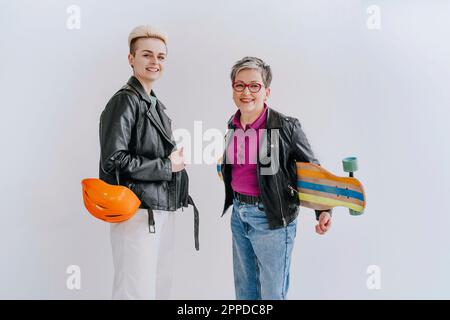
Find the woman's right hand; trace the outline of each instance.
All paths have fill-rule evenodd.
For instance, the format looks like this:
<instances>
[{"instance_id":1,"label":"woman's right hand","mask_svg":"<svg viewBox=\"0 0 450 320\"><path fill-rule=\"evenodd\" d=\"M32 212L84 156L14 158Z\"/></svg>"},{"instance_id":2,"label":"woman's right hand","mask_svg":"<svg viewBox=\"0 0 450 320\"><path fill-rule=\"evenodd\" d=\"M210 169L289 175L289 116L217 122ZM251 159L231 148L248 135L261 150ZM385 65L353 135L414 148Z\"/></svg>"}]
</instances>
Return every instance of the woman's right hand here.
<instances>
[{"instance_id":1,"label":"woman's right hand","mask_svg":"<svg viewBox=\"0 0 450 320\"><path fill-rule=\"evenodd\" d=\"M185 165L183 151L183 147L182 147L178 150L174 151L170 154L169 158L171 162L172 170L172 172L178 172L183 170L184 168L185 170Z\"/></svg>"}]
</instances>

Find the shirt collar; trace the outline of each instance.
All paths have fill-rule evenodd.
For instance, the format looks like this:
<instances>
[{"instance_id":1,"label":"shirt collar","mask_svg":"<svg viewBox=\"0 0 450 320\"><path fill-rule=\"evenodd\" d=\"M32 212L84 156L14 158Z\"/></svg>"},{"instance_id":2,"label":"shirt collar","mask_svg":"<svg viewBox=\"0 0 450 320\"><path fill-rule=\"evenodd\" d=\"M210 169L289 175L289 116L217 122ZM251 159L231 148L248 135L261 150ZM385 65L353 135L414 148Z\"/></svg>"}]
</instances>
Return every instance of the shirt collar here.
<instances>
[{"instance_id":1,"label":"shirt collar","mask_svg":"<svg viewBox=\"0 0 450 320\"><path fill-rule=\"evenodd\" d=\"M263 111L257 119L252 123L248 125L246 125L246 128L242 128L242 126L240 122L240 118L241 114L240 110L237 110L233 119L233 124L237 127L246 130L249 128L256 129L258 129L264 124L267 117L267 106L268 105L264 104L264 109Z\"/></svg>"}]
</instances>

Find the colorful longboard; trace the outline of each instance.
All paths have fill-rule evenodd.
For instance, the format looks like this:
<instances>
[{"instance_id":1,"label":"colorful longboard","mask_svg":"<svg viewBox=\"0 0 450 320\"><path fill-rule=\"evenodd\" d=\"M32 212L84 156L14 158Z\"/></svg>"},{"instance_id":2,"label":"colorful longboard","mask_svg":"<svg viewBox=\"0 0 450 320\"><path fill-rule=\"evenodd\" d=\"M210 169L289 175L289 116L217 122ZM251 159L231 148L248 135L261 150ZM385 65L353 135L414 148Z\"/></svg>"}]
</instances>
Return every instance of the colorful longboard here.
<instances>
[{"instance_id":1,"label":"colorful longboard","mask_svg":"<svg viewBox=\"0 0 450 320\"><path fill-rule=\"evenodd\" d=\"M296 162L297 170L297 189L301 206L317 210L327 210L338 206L347 207L350 211L350 215L359 215L363 213L366 205L366 199L363 187L360 181L353 177L353 171L357 171L357 158L350 157L343 160L344 167L344 171L350 172L350 177L340 177L333 174L322 167L312 163L300 162ZM220 178L223 179L221 171L222 159L219 159L217 166L217 172Z\"/></svg>"},{"instance_id":2,"label":"colorful longboard","mask_svg":"<svg viewBox=\"0 0 450 320\"><path fill-rule=\"evenodd\" d=\"M334 207L341 206L349 208L352 215L358 215L364 212L366 201L364 190L360 181L352 176L348 177L340 177L333 174L321 167L311 163L297 162L297 188L301 205L302 206L317 210L326 210Z\"/></svg>"}]
</instances>

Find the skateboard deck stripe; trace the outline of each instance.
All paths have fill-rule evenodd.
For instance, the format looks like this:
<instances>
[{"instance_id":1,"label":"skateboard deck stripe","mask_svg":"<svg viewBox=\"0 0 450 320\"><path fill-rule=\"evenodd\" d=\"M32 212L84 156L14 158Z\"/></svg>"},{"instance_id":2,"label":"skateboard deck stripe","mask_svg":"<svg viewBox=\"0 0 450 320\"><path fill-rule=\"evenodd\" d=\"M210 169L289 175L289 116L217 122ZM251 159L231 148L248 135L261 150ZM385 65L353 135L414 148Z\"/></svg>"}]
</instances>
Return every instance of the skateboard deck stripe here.
<instances>
[{"instance_id":1,"label":"skateboard deck stripe","mask_svg":"<svg viewBox=\"0 0 450 320\"><path fill-rule=\"evenodd\" d=\"M323 168L321 166L313 164L313 163L302 162L298 162L296 163L297 169L305 169L315 171L322 171Z\"/></svg>"},{"instance_id":2,"label":"skateboard deck stripe","mask_svg":"<svg viewBox=\"0 0 450 320\"><path fill-rule=\"evenodd\" d=\"M343 201L337 200L332 199L304 193L299 193L300 202L301 201L306 201L315 204L324 205L328 205L332 207L339 206L343 206L351 209L358 212L363 212L364 208L361 206L351 203Z\"/></svg>"},{"instance_id":3,"label":"skateboard deck stripe","mask_svg":"<svg viewBox=\"0 0 450 320\"><path fill-rule=\"evenodd\" d=\"M326 193L329 193L341 196L358 199L359 200L364 201L364 197L362 193L352 190L345 189L327 185L319 184L303 181L297 181L297 188L309 189Z\"/></svg>"},{"instance_id":4,"label":"skateboard deck stripe","mask_svg":"<svg viewBox=\"0 0 450 320\"><path fill-rule=\"evenodd\" d=\"M326 205L320 205L316 203L313 203L308 201L302 200L300 204L303 207L312 208L310 209L319 210L328 210L333 208L332 206Z\"/></svg>"},{"instance_id":5,"label":"skateboard deck stripe","mask_svg":"<svg viewBox=\"0 0 450 320\"><path fill-rule=\"evenodd\" d=\"M330 179L321 179L305 177L304 176L300 178L296 181L304 181L318 184L327 185L339 188L347 189L362 193L364 196L363 188L362 190L362 185L358 186L335 181Z\"/></svg>"},{"instance_id":6,"label":"skateboard deck stripe","mask_svg":"<svg viewBox=\"0 0 450 320\"><path fill-rule=\"evenodd\" d=\"M221 162L220 164L217 164L217 172L218 174L220 179L223 180L222 171L221 172L222 166Z\"/></svg>"},{"instance_id":7,"label":"skateboard deck stripe","mask_svg":"<svg viewBox=\"0 0 450 320\"><path fill-rule=\"evenodd\" d=\"M321 179L325 179L329 178L326 173L318 171L307 170L301 169L297 169L297 176L303 177L307 177ZM333 180L336 181L348 184L354 185L359 187L360 185L358 182L353 179L349 179L346 177L341 177L333 176Z\"/></svg>"},{"instance_id":8,"label":"skateboard deck stripe","mask_svg":"<svg viewBox=\"0 0 450 320\"><path fill-rule=\"evenodd\" d=\"M318 191L308 189L304 189L301 188L297 190L299 191L297 192L302 193L309 194L318 196L331 199L336 200L342 201L355 204L360 206L365 207L365 202L354 198L348 198L328 193L325 193Z\"/></svg>"}]
</instances>

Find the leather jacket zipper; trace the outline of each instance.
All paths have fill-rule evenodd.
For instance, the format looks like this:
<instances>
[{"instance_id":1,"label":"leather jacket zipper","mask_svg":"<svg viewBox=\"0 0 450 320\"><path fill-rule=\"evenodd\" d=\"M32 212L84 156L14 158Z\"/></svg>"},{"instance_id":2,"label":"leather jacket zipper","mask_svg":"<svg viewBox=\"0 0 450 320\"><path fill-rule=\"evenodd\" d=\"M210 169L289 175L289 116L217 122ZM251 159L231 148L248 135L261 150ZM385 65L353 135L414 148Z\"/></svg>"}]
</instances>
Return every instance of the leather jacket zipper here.
<instances>
[{"instance_id":1,"label":"leather jacket zipper","mask_svg":"<svg viewBox=\"0 0 450 320\"><path fill-rule=\"evenodd\" d=\"M287 225L287 223L283 213L283 207L281 197L279 190L278 181L276 174L275 173L274 177L276 184L277 193L280 204L281 215L282 217L283 226L286 227ZM260 182L259 177L260 169L259 162L258 160L257 169L257 173L258 183L259 181ZM261 184L259 182L260 189L262 191ZM271 145L271 143L272 142L268 141L268 145Z\"/></svg>"},{"instance_id":2,"label":"leather jacket zipper","mask_svg":"<svg viewBox=\"0 0 450 320\"><path fill-rule=\"evenodd\" d=\"M277 194L280 202L280 206L282 218L283 224L285 228L287 225L286 220L283 213L283 209L282 202L279 190L278 181L277 177L276 176L274 177L275 179L277 190Z\"/></svg>"},{"instance_id":3,"label":"leather jacket zipper","mask_svg":"<svg viewBox=\"0 0 450 320\"><path fill-rule=\"evenodd\" d=\"M279 189L278 180L277 176L275 173L274 177L276 184L278 198L280 203L280 207L282 219L283 225L285 228L287 225L287 224L283 211L283 206L281 197ZM272 146L272 139L271 132L269 129L270 135L268 143L268 148ZM270 148L270 153L271 155L272 151Z\"/></svg>"},{"instance_id":4,"label":"leather jacket zipper","mask_svg":"<svg viewBox=\"0 0 450 320\"><path fill-rule=\"evenodd\" d=\"M295 195L293 194L296 193L298 194L299 193L298 190L294 189L291 185L288 185L288 187L291 191L291 195Z\"/></svg>"}]
</instances>

